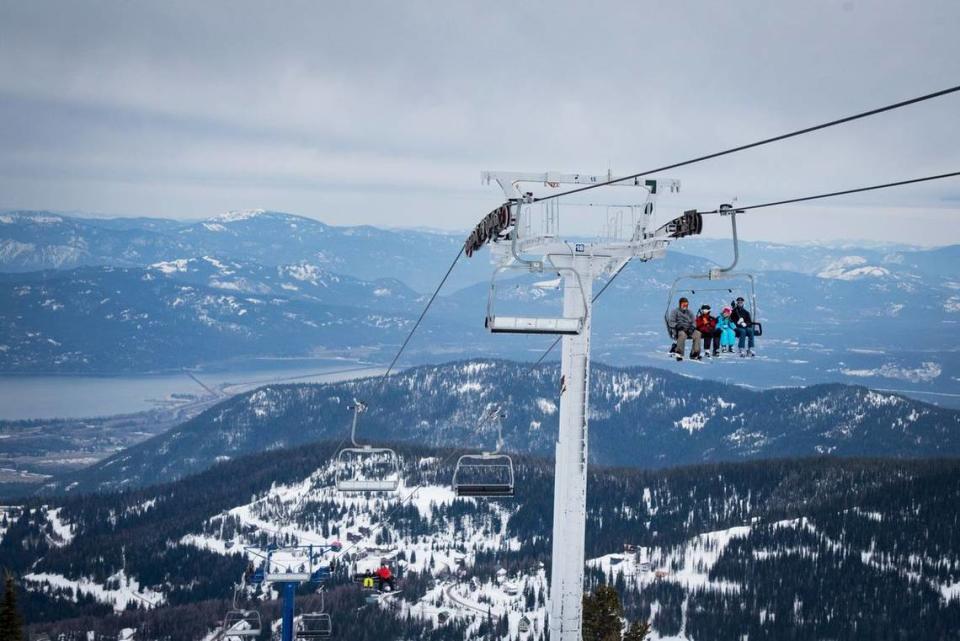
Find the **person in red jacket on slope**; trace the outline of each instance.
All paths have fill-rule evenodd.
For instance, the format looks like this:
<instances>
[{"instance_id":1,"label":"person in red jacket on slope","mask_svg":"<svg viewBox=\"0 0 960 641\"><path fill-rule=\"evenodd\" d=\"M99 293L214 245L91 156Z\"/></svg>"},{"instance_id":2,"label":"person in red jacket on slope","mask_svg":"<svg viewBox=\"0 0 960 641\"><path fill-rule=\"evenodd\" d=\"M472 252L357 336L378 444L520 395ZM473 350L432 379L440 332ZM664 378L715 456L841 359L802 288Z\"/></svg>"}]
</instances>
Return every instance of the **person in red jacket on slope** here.
<instances>
[{"instance_id":1,"label":"person in red jacket on slope","mask_svg":"<svg viewBox=\"0 0 960 641\"><path fill-rule=\"evenodd\" d=\"M383 592L387 590L391 592L395 590L395 577L389 567L383 564L375 573L377 578L379 591Z\"/></svg>"}]
</instances>

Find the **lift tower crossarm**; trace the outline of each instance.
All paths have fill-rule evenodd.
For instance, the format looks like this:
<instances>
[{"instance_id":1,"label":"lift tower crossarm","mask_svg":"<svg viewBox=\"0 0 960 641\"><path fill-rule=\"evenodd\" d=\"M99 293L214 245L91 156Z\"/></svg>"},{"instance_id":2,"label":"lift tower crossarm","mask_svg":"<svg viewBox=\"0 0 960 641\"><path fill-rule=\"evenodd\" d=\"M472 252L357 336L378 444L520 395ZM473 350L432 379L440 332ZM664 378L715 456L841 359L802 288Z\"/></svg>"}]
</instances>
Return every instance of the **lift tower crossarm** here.
<instances>
[{"instance_id":1,"label":"lift tower crossarm","mask_svg":"<svg viewBox=\"0 0 960 641\"><path fill-rule=\"evenodd\" d=\"M508 200L525 199L527 195L519 189L518 184L523 182L538 183L549 186L557 186L561 184L586 185L609 183L613 186L643 187L649 190L656 190L657 181L638 178L625 178L621 180L617 180L610 171L601 175L589 174L550 172L539 173L527 172L492 171L482 171L481 176L482 184L498 183ZM680 183L676 180L666 180L666 186L672 191L679 190Z\"/></svg>"}]
</instances>

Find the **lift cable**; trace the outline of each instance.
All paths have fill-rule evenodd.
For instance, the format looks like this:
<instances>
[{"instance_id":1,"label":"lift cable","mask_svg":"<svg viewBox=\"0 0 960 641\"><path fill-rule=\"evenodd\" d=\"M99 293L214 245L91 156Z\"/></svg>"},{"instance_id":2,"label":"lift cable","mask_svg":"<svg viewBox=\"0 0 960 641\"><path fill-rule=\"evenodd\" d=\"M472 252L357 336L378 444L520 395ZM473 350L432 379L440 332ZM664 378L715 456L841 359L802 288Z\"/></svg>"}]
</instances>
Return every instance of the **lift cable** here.
<instances>
[{"instance_id":1,"label":"lift cable","mask_svg":"<svg viewBox=\"0 0 960 641\"><path fill-rule=\"evenodd\" d=\"M535 198L533 202L540 202L558 198L600 187L614 184L648 175L697 163L798 136L908 106L950 94L960 91L960 85L952 87L846 117L761 140L699 157L599 183L591 184L554 194Z\"/></svg>"},{"instance_id":2,"label":"lift cable","mask_svg":"<svg viewBox=\"0 0 960 641\"><path fill-rule=\"evenodd\" d=\"M465 248L461 243L459 251L429 299L427 303L413 327L401 345L398 351L389 365L381 378L380 387L382 388L395 365L420 325L428 311L451 274L454 268L464 254Z\"/></svg>"},{"instance_id":3,"label":"lift cable","mask_svg":"<svg viewBox=\"0 0 960 641\"><path fill-rule=\"evenodd\" d=\"M625 268L629 263L629 261L623 263L611 277L607 281L603 286L593 297L591 303L595 302L600 296L612 283ZM540 357L534 364L531 369L539 366L551 351L559 344L563 337L559 335L550 346Z\"/></svg>"},{"instance_id":4,"label":"lift cable","mask_svg":"<svg viewBox=\"0 0 960 641\"><path fill-rule=\"evenodd\" d=\"M870 186L776 201L736 208L737 213L763 208L827 198L850 194L883 189L953 177L960 177L960 171L919 178L886 183ZM594 303L611 284L629 262L627 262L617 270L592 299ZM540 365L544 360L560 342L563 337L558 337L537 360L532 367ZM709 211L697 212L701 214L717 214L721 213L719 209Z\"/></svg>"},{"instance_id":5,"label":"lift cable","mask_svg":"<svg viewBox=\"0 0 960 641\"><path fill-rule=\"evenodd\" d=\"M757 209L827 198L888 188L960 176L960 171L924 177L880 184L876 185L808 196L788 199L741 207L737 205L735 209L738 213ZM717 209L708 211L697 211L701 214L713 214L726 213Z\"/></svg>"},{"instance_id":6,"label":"lift cable","mask_svg":"<svg viewBox=\"0 0 960 641\"><path fill-rule=\"evenodd\" d=\"M465 251L462 244L460 249L432 294L417 320L398 350L391 362L382 376L378 387L381 391L392 370L417 330L432 305ZM391 509L386 515L381 518L379 526L373 531L381 531L392 515L419 492L423 484L416 486ZM358 545L359 541L350 545L340 551L334 558L338 559ZM456 450L441 462L441 466L450 460L456 455ZM343 439L337 447L335 451L341 448L347 439Z\"/></svg>"},{"instance_id":7,"label":"lift cable","mask_svg":"<svg viewBox=\"0 0 960 641\"><path fill-rule=\"evenodd\" d=\"M923 182L952 177L960 176L960 171L932 176L882 184L873 186L840 191L784 200L737 208L737 212L780 205L826 198ZM462 256L462 248L437 288L410 334L404 342L390 367L392 368L437 295L453 268ZM380 531L386 526L393 514L413 498L424 485L420 484L415 487L404 497L382 518L374 531ZM604 285L592 298L593 303L608 289L613 282L624 270L630 261L623 264L607 281ZM541 364L544 360L560 342L563 337L557 337L553 342L534 364L532 368ZM350 545L339 552L336 557L338 559L360 544L358 542ZM441 467L455 456L458 452L454 451L437 466ZM719 210L698 213L707 214L718 214Z\"/></svg>"},{"instance_id":8,"label":"lift cable","mask_svg":"<svg viewBox=\"0 0 960 641\"><path fill-rule=\"evenodd\" d=\"M534 199L534 202L541 202L643 176L696 163L798 136L900 108L960 91L960 85L832 121L733 148L616 179L611 181L589 185L559 193ZM464 252L462 246L422 311L419 317L381 378L380 387L384 385L390 373L407 346ZM833 193L739 208L745 210L872 190L959 175L958 173L949 174ZM423 485L418 485L389 512L383 518L377 530L382 529L392 514L415 496ZM611 277L592 299L594 302L608 288L628 263L624 263ZM559 336L535 363L539 365L560 341ZM353 544L340 552L338 558L357 545ZM455 453L447 457L445 461L453 458Z\"/></svg>"},{"instance_id":9,"label":"lift cable","mask_svg":"<svg viewBox=\"0 0 960 641\"><path fill-rule=\"evenodd\" d=\"M371 529L371 536L375 533L377 533L384 529L393 515L408 502L425 486L422 482L412 488L408 494L399 500L395 506L380 519L377 526ZM335 557L337 560L351 550L359 546L360 540L342 549ZM459 454L457 450L453 450L452 453L438 463L436 467L441 468Z\"/></svg>"}]
</instances>

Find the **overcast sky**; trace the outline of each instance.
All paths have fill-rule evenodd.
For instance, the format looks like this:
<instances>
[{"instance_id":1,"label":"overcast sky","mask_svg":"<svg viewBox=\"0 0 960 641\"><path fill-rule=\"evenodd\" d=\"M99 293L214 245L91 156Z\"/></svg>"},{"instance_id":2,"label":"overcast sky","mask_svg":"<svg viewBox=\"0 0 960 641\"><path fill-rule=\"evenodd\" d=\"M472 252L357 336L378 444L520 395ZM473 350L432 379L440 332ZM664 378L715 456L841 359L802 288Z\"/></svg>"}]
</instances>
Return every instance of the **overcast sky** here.
<instances>
[{"instance_id":1,"label":"overcast sky","mask_svg":"<svg viewBox=\"0 0 960 641\"><path fill-rule=\"evenodd\" d=\"M233 209L262 208L293 212L334 223L466 229L503 198L497 188L479 184L482 169L631 173L960 84L960 1L893 1L573 2L55 2L0 1L0 207L197 218ZM960 93L771 147L669 173L683 181L683 192L660 200L663 218L689 207L712 208L736 195L743 204L960 170ZM742 223L744 236L782 241L851 238L931 244L960 241L960 179L756 213Z\"/></svg>"}]
</instances>

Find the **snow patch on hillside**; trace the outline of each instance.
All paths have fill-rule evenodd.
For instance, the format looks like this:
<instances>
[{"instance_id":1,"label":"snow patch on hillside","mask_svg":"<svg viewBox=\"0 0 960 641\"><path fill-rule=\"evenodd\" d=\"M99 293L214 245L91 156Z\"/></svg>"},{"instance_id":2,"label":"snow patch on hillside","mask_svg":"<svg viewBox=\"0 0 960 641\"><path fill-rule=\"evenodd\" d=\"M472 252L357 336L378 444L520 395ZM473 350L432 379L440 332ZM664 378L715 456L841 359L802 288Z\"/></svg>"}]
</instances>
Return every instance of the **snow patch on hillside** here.
<instances>
[{"instance_id":1,"label":"snow patch on hillside","mask_svg":"<svg viewBox=\"0 0 960 641\"><path fill-rule=\"evenodd\" d=\"M765 433L761 431L752 431L745 427L741 427L724 437L724 440L744 454L752 454L757 452L770 441Z\"/></svg>"},{"instance_id":2,"label":"snow patch on hillside","mask_svg":"<svg viewBox=\"0 0 960 641\"><path fill-rule=\"evenodd\" d=\"M230 275L236 273L230 269L220 261L218 259L208 256L203 256L202 259L209 264L220 271L223 275Z\"/></svg>"},{"instance_id":3,"label":"snow patch on hillside","mask_svg":"<svg viewBox=\"0 0 960 641\"><path fill-rule=\"evenodd\" d=\"M104 584L100 584L89 578L71 579L59 574L42 572L25 574L24 582L30 583L33 591L51 591L56 588L72 590L73 596L72 600L76 603L78 595L87 594L102 603L112 605L115 612L123 612L129 604L134 603L141 607L151 608L164 604L165 598L163 594L142 587L136 579L129 577L121 570L108 578Z\"/></svg>"},{"instance_id":4,"label":"snow patch on hillside","mask_svg":"<svg viewBox=\"0 0 960 641\"><path fill-rule=\"evenodd\" d=\"M869 278L879 278L889 276L890 272L885 267L867 265L867 259L861 256L847 256L829 264L816 275L820 278L851 281Z\"/></svg>"},{"instance_id":5,"label":"snow patch on hillside","mask_svg":"<svg viewBox=\"0 0 960 641\"><path fill-rule=\"evenodd\" d=\"M701 534L688 540L685 545L678 547L642 547L634 554L615 553L588 560L588 567L600 569L607 577L616 580L621 575L627 584L640 587L659 581L680 585L688 590L701 590L727 592L739 592L740 585L729 581L711 579L709 574L732 539L748 537L752 526L738 526L730 528Z\"/></svg>"},{"instance_id":6,"label":"snow patch on hillside","mask_svg":"<svg viewBox=\"0 0 960 641\"><path fill-rule=\"evenodd\" d=\"M544 398L537 398L536 401L537 406L541 412L547 415L554 415L557 411L557 406L554 402Z\"/></svg>"},{"instance_id":7,"label":"snow patch on hillside","mask_svg":"<svg viewBox=\"0 0 960 641\"><path fill-rule=\"evenodd\" d=\"M21 514L21 508L17 506L6 506L0 505L0 541L1 543L7 530ZM6 524L4 524L4 520L6 520Z\"/></svg>"},{"instance_id":8,"label":"snow patch on hillside","mask_svg":"<svg viewBox=\"0 0 960 641\"><path fill-rule=\"evenodd\" d=\"M444 582L429 592L414 605L403 610L400 614L409 614L421 619L431 620L440 611L446 610L456 618L472 620L466 634L471 639L479 630L480 623L492 615L495 619L506 615L508 623L509 639L523 638L532 641L543 638L546 627L546 606L547 582L545 572L542 568L535 572L510 576L504 571L498 572L496 579L481 583L477 581L465 582ZM526 610L525 593L534 594L536 606L531 610ZM528 632L520 633L520 621L525 618Z\"/></svg>"},{"instance_id":9,"label":"snow patch on hillside","mask_svg":"<svg viewBox=\"0 0 960 641\"><path fill-rule=\"evenodd\" d=\"M163 261L151 264L149 267L165 274L170 274L187 271L189 259L182 258L169 261Z\"/></svg>"},{"instance_id":10,"label":"snow patch on hillside","mask_svg":"<svg viewBox=\"0 0 960 641\"><path fill-rule=\"evenodd\" d=\"M623 404L653 392L656 382L654 378L648 375L642 375L638 377L631 376L627 374L615 374L610 380L611 393L607 396L618 399L618 401L613 408L619 412Z\"/></svg>"},{"instance_id":11,"label":"snow patch on hillside","mask_svg":"<svg viewBox=\"0 0 960 641\"><path fill-rule=\"evenodd\" d=\"M897 396L886 394L882 394L871 390L865 395L864 400L866 403L873 407L895 406L903 401Z\"/></svg>"},{"instance_id":12,"label":"snow patch on hillside","mask_svg":"<svg viewBox=\"0 0 960 641\"><path fill-rule=\"evenodd\" d=\"M24 243L12 240L5 239L0 242L0 260L7 262L12 261L17 258L24 255L29 256L36 250L36 246L32 243Z\"/></svg>"},{"instance_id":13,"label":"snow patch on hillside","mask_svg":"<svg viewBox=\"0 0 960 641\"><path fill-rule=\"evenodd\" d=\"M284 272L294 279L303 282L308 282L313 285L323 287L329 287L327 280L334 282L339 281L336 277L330 274L319 267L308 263L300 263L300 264L284 266L279 268L282 276Z\"/></svg>"},{"instance_id":14,"label":"snow patch on hillside","mask_svg":"<svg viewBox=\"0 0 960 641\"><path fill-rule=\"evenodd\" d=\"M474 361L476 362L471 362L464 365L459 368L461 373L465 375L475 375L494 367L494 363L483 361Z\"/></svg>"},{"instance_id":15,"label":"snow patch on hillside","mask_svg":"<svg viewBox=\"0 0 960 641\"><path fill-rule=\"evenodd\" d=\"M249 396L247 400L248 405L256 417L263 418L269 416L277 412L279 408L278 402L279 396L276 391L268 387L256 391Z\"/></svg>"},{"instance_id":16,"label":"snow patch on hillside","mask_svg":"<svg viewBox=\"0 0 960 641\"><path fill-rule=\"evenodd\" d=\"M929 382L939 377L942 373L942 368L938 363L926 361L917 368L910 368L900 367L891 363L885 364L879 368L867 369L853 369L841 368L840 372L846 376L857 377L879 377L907 381L915 383Z\"/></svg>"},{"instance_id":17,"label":"snow patch on hillside","mask_svg":"<svg viewBox=\"0 0 960 641\"><path fill-rule=\"evenodd\" d=\"M949 602L955 600L960 600L960 582L956 582L940 586L940 591L944 601Z\"/></svg>"},{"instance_id":18,"label":"snow patch on hillside","mask_svg":"<svg viewBox=\"0 0 960 641\"><path fill-rule=\"evenodd\" d=\"M67 545L72 541L74 534L70 525L60 517L61 507L47 511L47 518L50 523L53 530L52 536L47 536L50 543L57 547L62 547Z\"/></svg>"},{"instance_id":19,"label":"snow patch on hillside","mask_svg":"<svg viewBox=\"0 0 960 641\"><path fill-rule=\"evenodd\" d=\"M63 222L62 218L58 216L41 214L31 214L26 214L14 215L6 214L0 215L0 223L5 224L27 223L40 224L58 224Z\"/></svg>"},{"instance_id":20,"label":"snow patch on hillside","mask_svg":"<svg viewBox=\"0 0 960 641\"><path fill-rule=\"evenodd\" d=\"M683 417L678 421L674 421L674 426L685 430L692 435L693 432L702 430L706 425L710 418L703 412L697 412L692 415Z\"/></svg>"}]
</instances>

